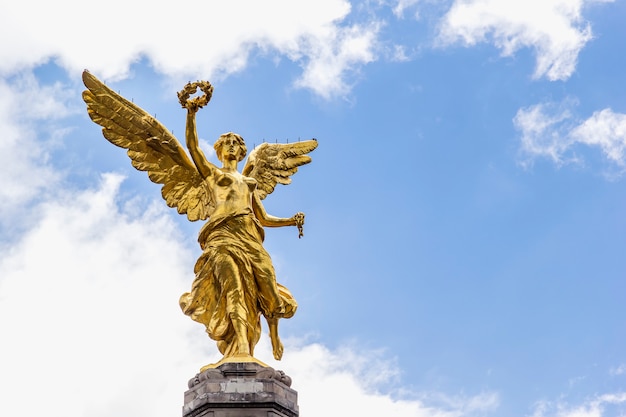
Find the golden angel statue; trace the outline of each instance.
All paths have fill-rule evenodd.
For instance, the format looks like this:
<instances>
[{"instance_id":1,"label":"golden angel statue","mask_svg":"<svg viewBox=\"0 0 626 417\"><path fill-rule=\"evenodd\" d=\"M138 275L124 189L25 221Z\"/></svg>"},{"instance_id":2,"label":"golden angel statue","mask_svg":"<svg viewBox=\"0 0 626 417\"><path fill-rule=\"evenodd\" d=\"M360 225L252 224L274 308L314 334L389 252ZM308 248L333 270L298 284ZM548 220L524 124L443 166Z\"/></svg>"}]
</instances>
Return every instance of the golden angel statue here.
<instances>
[{"instance_id":1,"label":"golden angel statue","mask_svg":"<svg viewBox=\"0 0 626 417\"><path fill-rule=\"evenodd\" d=\"M277 282L270 256L263 247L264 227L297 226L301 237L305 214L298 213L289 218L274 217L266 212L261 200L273 191L277 183L289 184L298 167L312 161L308 154L318 146L315 139L285 144L262 143L252 151L241 173L237 172L237 165L246 155L247 151L242 137L231 132L221 135L214 145L221 168L209 162L199 146L196 128L196 112L211 99L213 87L206 81L190 83L178 94L181 104L187 111L185 138L191 160L177 139L157 120L139 107L114 92L86 70L82 79L87 89L82 93L90 118L102 127L104 137L113 144L126 149L134 168L147 172L150 180L162 186L162 195L168 206L175 207L180 214L186 214L190 221L208 220L200 230L198 239L202 252L194 267L195 277L191 291L182 295L179 302L184 313L205 326L207 334L215 341L224 358L214 366L226 362L260 362L253 357L254 349L261 336L261 314L267 320L274 357L279 360L283 353L283 346L278 335L278 319L292 317L298 305L287 288ZM205 94L190 98L199 89Z\"/></svg>"}]
</instances>

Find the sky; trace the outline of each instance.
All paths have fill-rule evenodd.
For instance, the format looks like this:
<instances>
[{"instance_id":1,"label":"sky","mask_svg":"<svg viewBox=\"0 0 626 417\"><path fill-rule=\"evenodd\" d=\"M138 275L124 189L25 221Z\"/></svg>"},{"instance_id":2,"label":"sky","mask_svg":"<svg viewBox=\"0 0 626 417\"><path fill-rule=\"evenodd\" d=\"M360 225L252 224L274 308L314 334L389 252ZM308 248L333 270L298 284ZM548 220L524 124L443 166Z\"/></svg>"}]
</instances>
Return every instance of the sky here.
<instances>
[{"instance_id":1,"label":"sky","mask_svg":"<svg viewBox=\"0 0 626 417\"><path fill-rule=\"evenodd\" d=\"M267 229L265 242L281 282L291 290L300 305L295 316L279 323L286 350L282 361L273 361L267 333L263 335L255 356L292 377L302 416L479 417L616 417L626 415L626 87L626 3L622 0L334 0L201 2L112 1L99 5L69 0L49 1L1 2L0 8L0 415L68 417L125 415L159 417L180 415L187 382L203 366L221 358L213 341L178 306L179 295L190 290L201 222L190 222L165 205L158 186L132 167L124 151L107 142L85 111L81 73L86 69L161 121L181 140L186 116L175 94L190 80L209 80L214 87L213 99L196 115L201 145L211 161L217 163L211 143L228 130L242 134L250 149L263 142L318 138L319 146L286 186L279 186L263 201L269 213L284 218L305 211L304 237L298 240L296 228Z\"/></svg>"}]
</instances>

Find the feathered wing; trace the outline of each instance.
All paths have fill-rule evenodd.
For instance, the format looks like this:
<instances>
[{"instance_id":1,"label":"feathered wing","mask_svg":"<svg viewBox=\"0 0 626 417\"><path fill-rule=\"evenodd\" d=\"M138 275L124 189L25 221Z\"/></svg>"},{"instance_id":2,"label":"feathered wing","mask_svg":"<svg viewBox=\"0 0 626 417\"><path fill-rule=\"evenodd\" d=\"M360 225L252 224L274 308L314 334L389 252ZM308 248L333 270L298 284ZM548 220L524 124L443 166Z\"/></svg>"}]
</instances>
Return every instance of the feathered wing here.
<instances>
[{"instance_id":1,"label":"feathered wing","mask_svg":"<svg viewBox=\"0 0 626 417\"><path fill-rule=\"evenodd\" d=\"M276 184L287 184L291 183L291 176L296 172L298 167L311 162L310 156L306 155L317 147L317 139L309 140L285 144L276 144L264 143L256 147L250 154L242 173L257 180L257 193L262 200L275 189Z\"/></svg>"},{"instance_id":2,"label":"feathered wing","mask_svg":"<svg viewBox=\"0 0 626 417\"><path fill-rule=\"evenodd\" d=\"M180 214L186 214L190 221L203 220L208 218L213 208L210 192L197 169L177 139L159 122L142 109L113 91L88 72L83 71L83 81L87 89L83 93L83 98L87 105L88 114L93 121L102 127L104 137L113 144L126 149L132 164L136 169L147 172L151 181L163 185L161 192L168 206L175 207Z\"/></svg>"}]
</instances>

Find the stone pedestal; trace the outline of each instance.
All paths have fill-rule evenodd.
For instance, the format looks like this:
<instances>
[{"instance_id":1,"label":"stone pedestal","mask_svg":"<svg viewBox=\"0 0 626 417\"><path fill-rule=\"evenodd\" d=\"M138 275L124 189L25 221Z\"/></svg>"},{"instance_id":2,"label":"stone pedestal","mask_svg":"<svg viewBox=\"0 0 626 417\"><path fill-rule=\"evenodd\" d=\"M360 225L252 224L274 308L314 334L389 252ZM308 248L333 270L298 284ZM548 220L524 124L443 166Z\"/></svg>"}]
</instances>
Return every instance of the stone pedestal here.
<instances>
[{"instance_id":1,"label":"stone pedestal","mask_svg":"<svg viewBox=\"0 0 626 417\"><path fill-rule=\"evenodd\" d=\"M290 388L291 379L281 371L277 371L270 367L264 367L256 363L225 363L214 369L208 369L198 374L189 381L189 389L184 395L183 417L298 417L297 392Z\"/></svg>"}]
</instances>

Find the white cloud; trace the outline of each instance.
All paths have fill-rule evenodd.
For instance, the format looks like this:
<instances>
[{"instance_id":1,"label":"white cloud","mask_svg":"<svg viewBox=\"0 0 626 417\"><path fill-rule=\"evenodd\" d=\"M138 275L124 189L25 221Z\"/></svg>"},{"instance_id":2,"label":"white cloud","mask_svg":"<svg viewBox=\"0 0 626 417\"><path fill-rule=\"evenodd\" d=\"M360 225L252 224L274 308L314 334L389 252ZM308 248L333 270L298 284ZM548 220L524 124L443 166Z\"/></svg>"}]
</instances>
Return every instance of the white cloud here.
<instances>
[{"instance_id":1,"label":"white cloud","mask_svg":"<svg viewBox=\"0 0 626 417\"><path fill-rule=\"evenodd\" d=\"M609 371L610 374L615 376L620 375L626 374L626 364L620 364L619 366L612 368Z\"/></svg>"},{"instance_id":2,"label":"white cloud","mask_svg":"<svg viewBox=\"0 0 626 417\"><path fill-rule=\"evenodd\" d=\"M119 210L114 200L121 178L108 174L98 189L79 192L59 190L55 198L42 204L30 230L0 255L0 325L3 334L0 383L4 397L12 400L0 402L0 415L21 414L27 407L29 415L71 416L124 414L133 411L155 415L176 415L181 397L173 394L171 385L182 382L193 369L193 349L189 349L188 327L177 306L177 298L189 273L190 256L182 246L171 221L158 209L147 207L138 217Z\"/></svg>"},{"instance_id":3,"label":"white cloud","mask_svg":"<svg viewBox=\"0 0 626 417\"><path fill-rule=\"evenodd\" d=\"M626 391L616 393L597 395L581 404L575 405L571 405L563 401L549 402L551 401L542 401L536 405L533 414L529 417L604 417L608 415L604 413L609 407L614 406L622 409L622 405L626 403Z\"/></svg>"},{"instance_id":4,"label":"white cloud","mask_svg":"<svg viewBox=\"0 0 626 417\"><path fill-rule=\"evenodd\" d=\"M614 112L609 108L594 112L592 116L583 121L576 120L573 111L576 102L572 100L566 100L561 103L543 103L519 109L514 119L514 124L521 133L521 144L520 149L525 158L523 163L528 164L538 157L544 157L550 159L558 165L574 162L582 162L582 157L574 153L583 145L600 150L612 168L622 173L626 168L626 115Z\"/></svg>"},{"instance_id":5,"label":"white cloud","mask_svg":"<svg viewBox=\"0 0 626 417\"><path fill-rule=\"evenodd\" d=\"M392 10L396 17L401 18L404 16L404 13L407 9L412 8L423 0L398 0L395 6ZM419 14L416 10L414 16L417 20L419 18Z\"/></svg>"},{"instance_id":6,"label":"white cloud","mask_svg":"<svg viewBox=\"0 0 626 417\"><path fill-rule=\"evenodd\" d=\"M357 64L371 62L375 60L372 49L379 26L375 23L368 26L354 26L347 28L330 28L326 34L312 38L307 43L307 53L310 59L305 66L302 77L296 82L296 86L311 89L326 99L347 94L353 86L346 81L346 74L354 69Z\"/></svg>"},{"instance_id":7,"label":"white cloud","mask_svg":"<svg viewBox=\"0 0 626 417\"><path fill-rule=\"evenodd\" d=\"M400 45L394 45L393 47L391 59L394 61L398 62L402 62L409 61L409 57L406 52L406 48L404 46Z\"/></svg>"},{"instance_id":8,"label":"white cloud","mask_svg":"<svg viewBox=\"0 0 626 417\"><path fill-rule=\"evenodd\" d=\"M558 104L554 103L543 103L519 109L513 121L516 128L522 132L521 141L521 152L531 160L538 157L545 157L560 165L564 162L564 153L572 146L572 141L567 138L566 128L562 125L573 118L571 108L573 106L570 101ZM571 162L570 158L567 162Z\"/></svg>"},{"instance_id":9,"label":"white cloud","mask_svg":"<svg viewBox=\"0 0 626 417\"><path fill-rule=\"evenodd\" d=\"M337 416L356 415L365 417L386 414L396 416L427 417L453 417L486 415L498 408L499 402L498 394L491 392L479 393L473 396L457 395L429 392L408 392L401 387L400 370L394 362L381 351L368 351L351 346L345 346L333 351L320 344L296 339L286 340L285 356L281 362L267 361L269 365L277 369L283 369L293 380L293 388L298 391L299 404L302 415L324 415L332 417ZM258 353L266 357L271 356L271 348L265 339L259 346Z\"/></svg>"},{"instance_id":10,"label":"white cloud","mask_svg":"<svg viewBox=\"0 0 626 417\"><path fill-rule=\"evenodd\" d=\"M63 0L57 3L26 1L0 5L0 38L13 40L0 46L0 74L9 74L53 60L75 74L86 68L106 79L124 78L133 63L146 57L158 72L183 79L213 79L243 70L251 53L277 53L304 66L304 73L297 86L308 88L326 98L349 90L348 75L361 65L373 60L378 26L374 24L362 25L344 23L352 8L347 0L312 0L302 1L274 0L262 2L246 0L212 3L197 0L163 3L156 7L153 2L113 0L101 5L89 5L73 0ZM58 12L72 9L73 13Z\"/></svg>"},{"instance_id":11,"label":"white cloud","mask_svg":"<svg viewBox=\"0 0 626 417\"><path fill-rule=\"evenodd\" d=\"M571 137L576 141L591 146L596 146L600 148L607 159L621 166L626 166L626 161L624 153L626 148L626 114L616 113L608 108L593 113L593 115L571 131Z\"/></svg>"},{"instance_id":12,"label":"white cloud","mask_svg":"<svg viewBox=\"0 0 626 417\"><path fill-rule=\"evenodd\" d=\"M60 85L41 86L31 74L25 73L12 80L10 84L0 78L0 129L2 136L0 143L0 172L2 176L2 185L0 189L0 221L5 226L10 213L16 211L23 212L28 202L53 186L60 178L59 174L53 171L48 162L50 150L54 148L60 136L64 134L65 128L55 125L55 121L71 113L70 109L64 104L71 94Z\"/></svg>"},{"instance_id":13,"label":"white cloud","mask_svg":"<svg viewBox=\"0 0 626 417\"><path fill-rule=\"evenodd\" d=\"M550 80L564 80L569 78L575 70L579 52L592 37L591 25L582 18L581 11L583 7L599 1L591 0L455 0L454 4L444 17L440 26L439 40L444 46L459 42L469 46L482 42L492 42L506 56L511 56L521 48L531 48L535 50L536 58L535 78L545 77Z\"/></svg>"}]
</instances>

